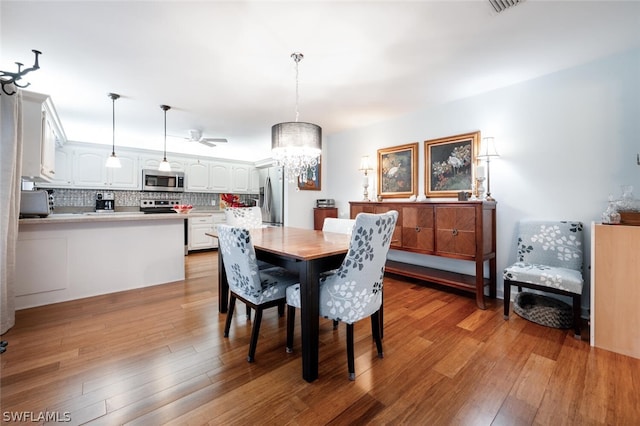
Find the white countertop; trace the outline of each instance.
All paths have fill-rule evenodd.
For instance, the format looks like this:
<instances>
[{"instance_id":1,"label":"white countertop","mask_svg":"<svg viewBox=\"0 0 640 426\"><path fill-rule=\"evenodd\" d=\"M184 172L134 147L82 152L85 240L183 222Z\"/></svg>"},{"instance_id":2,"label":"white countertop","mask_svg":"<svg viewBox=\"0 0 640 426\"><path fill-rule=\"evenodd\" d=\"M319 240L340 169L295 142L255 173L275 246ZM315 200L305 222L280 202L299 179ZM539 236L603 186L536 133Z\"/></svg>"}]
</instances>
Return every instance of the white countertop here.
<instances>
[{"instance_id":1,"label":"white countertop","mask_svg":"<svg viewBox=\"0 0 640 426\"><path fill-rule=\"evenodd\" d=\"M84 223L103 222L140 221L150 221L183 220L192 217L208 217L215 213L214 211L206 212L204 211L200 212L196 211L185 214L173 214L169 213L163 214L148 214L133 211L133 212L95 213L96 212L80 213L65 213L51 214L45 218L27 218L19 219L19 225L40 224Z\"/></svg>"}]
</instances>

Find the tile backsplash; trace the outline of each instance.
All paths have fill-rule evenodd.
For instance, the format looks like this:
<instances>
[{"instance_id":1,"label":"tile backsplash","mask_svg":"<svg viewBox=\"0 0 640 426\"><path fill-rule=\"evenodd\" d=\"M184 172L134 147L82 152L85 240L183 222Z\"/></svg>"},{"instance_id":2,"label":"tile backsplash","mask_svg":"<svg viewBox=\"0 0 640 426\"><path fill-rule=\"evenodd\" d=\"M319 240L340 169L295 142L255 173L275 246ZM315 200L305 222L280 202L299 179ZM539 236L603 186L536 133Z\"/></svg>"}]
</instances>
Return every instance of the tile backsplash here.
<instances>
[{"instance_id":1,"label":"tile backsplash","mask_svg":"<svg viewBox=\"0 0 640 426\"><path fill-rule=\"evenodd\" d=\"M138 191L79 189L57 188L59 189L49 189L53 196L53 206L64 208L81 208L86 209L95 207L96 194L101 193L110 192L114 193L116 209L119 207L139 208L141 200L151 199L156 200L178 200L183 204L190 204L196 207L219 207L220 203L220 194L216 193L201 193L185 192L181 193L169 192L144 192ZM238 194L239 199L247 205L253 205L253 199L257 198L257 194Z\"/></svg>"}]
</instances>

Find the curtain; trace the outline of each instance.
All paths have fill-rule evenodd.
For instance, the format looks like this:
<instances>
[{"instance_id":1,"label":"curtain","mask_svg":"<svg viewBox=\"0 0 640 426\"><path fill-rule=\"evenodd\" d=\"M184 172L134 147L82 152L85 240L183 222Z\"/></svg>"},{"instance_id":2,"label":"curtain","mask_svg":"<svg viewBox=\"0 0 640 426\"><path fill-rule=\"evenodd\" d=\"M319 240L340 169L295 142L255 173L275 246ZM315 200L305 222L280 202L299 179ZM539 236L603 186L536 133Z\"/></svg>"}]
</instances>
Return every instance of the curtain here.
<instances>
[{"instance_id":1,"label":"curtain","mask_svg":"<svg viewBox=\"0 0 640 426\"><path fill-rule=\"evenodd\" d=\"M18 222L20 206L21 173L22 157L22 93L18 91L12 96L0 95L0 221L0 240L2 261L0 272L0 334L5 334L15 323L15 313L14 290L16 278L16 246L18 231Z\"/></svg>"}]
</instances>

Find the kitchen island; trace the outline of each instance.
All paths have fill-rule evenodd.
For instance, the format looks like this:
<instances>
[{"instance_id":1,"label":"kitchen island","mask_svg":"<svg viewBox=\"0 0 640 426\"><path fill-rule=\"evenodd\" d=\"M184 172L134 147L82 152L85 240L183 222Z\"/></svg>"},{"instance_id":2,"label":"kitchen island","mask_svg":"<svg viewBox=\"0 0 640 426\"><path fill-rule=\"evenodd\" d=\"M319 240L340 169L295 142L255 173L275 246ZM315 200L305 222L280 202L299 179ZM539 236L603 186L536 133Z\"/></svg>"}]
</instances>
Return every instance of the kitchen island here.
<instances>
[{"instance_id":1,"label":"kitchen island","mask_svg":"<svg viewBox=\"0 0 640 426\"><path fill-rule=\"evenodd\" d=\"M185 276L184 267L184 251L185 219L191 215L173 214L143 214L139 212L112 213L54 214L44 218L34 218L20 219L17 249L15 300L16 309L20 309L183 280Z\"/></svg>"}]
</instances>

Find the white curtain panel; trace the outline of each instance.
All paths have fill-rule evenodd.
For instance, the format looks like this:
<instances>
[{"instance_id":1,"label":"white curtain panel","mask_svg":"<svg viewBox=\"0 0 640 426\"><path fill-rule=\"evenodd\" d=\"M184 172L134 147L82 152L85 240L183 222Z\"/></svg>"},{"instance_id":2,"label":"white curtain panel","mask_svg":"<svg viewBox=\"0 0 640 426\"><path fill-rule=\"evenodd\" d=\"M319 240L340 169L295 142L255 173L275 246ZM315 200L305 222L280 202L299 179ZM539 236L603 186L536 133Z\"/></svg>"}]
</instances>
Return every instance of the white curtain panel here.
<instances>
[{"instance_id":1,"label":"white curtain panel","mask_svg":"<svg viewBox=\"0 0 640 426\"><path fill-rule=\"evenodd\" d=\"M15 311L14 292L16 277L16 245L18 233L18 222L20 206L20 200L22 153L22 93L18 91L14 96L0 95L0 207L0 228L1 236L0 240L2 261L0 272L1 283L0 290L0 334L5 334L15 323Z\"/></svg>"}]
</instances>

